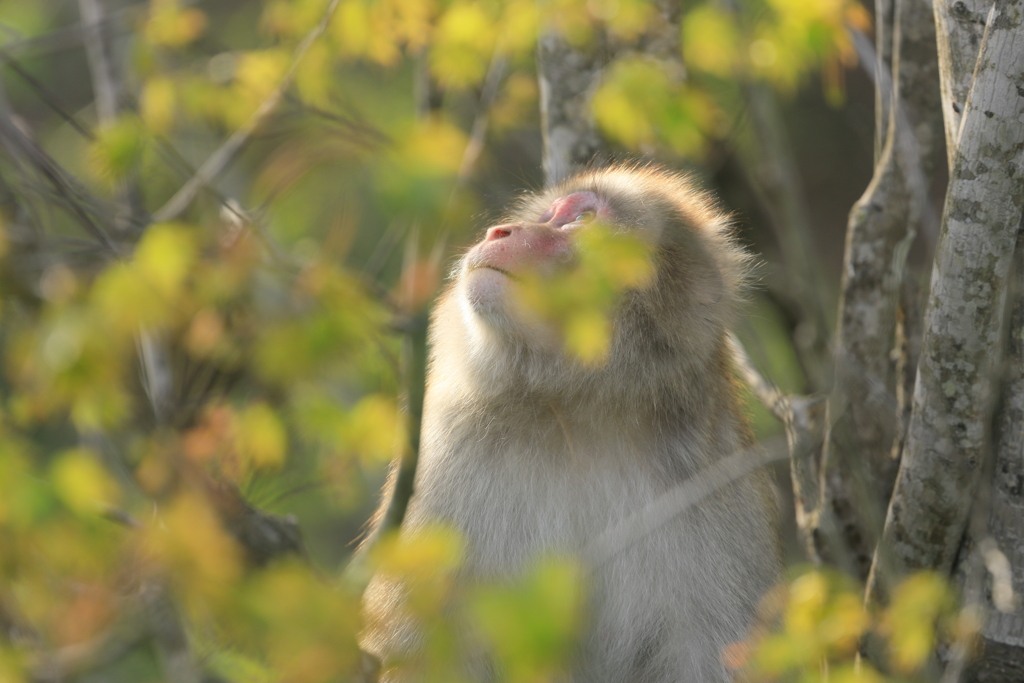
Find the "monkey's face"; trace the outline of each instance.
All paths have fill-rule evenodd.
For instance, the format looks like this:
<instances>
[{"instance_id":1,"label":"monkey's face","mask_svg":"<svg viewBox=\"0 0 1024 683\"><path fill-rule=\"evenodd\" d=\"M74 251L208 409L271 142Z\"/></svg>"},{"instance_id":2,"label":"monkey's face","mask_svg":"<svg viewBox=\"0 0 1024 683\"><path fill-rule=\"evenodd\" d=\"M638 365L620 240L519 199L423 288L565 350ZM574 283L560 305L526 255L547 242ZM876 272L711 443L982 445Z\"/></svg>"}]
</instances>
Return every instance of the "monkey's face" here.
<instances>
[{"instance_id":1,"label":"monkey's face","mask_svg":"<svg viewBox=\"0 0 1024 683\"><path fill-rule=\"evenodd\" d=\"M527 276L552 274L560 269L572 267L575 251L573 243L575 235L596 220L611 222L614 217L607 201L591 191L573 193L555 200L541 215L507 223L489 228L482 241L472 248L463 260L460 279L465 300L473 311L486 319L507 320L509 316L522 317L522 312L514 313L512 308L515 304L511 290L517 281Z\"/></svg>"}]
</instances>

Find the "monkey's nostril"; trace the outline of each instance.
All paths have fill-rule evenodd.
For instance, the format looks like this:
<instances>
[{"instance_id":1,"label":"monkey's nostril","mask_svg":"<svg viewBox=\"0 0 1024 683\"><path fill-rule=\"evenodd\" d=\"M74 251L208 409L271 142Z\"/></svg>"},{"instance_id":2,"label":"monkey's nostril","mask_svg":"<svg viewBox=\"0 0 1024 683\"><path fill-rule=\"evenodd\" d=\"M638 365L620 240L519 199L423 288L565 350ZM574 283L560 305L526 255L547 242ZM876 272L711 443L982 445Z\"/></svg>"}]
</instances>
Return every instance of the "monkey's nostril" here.
<instances>
[{"instance_id":1,"label":"monkey's nostril","mask_svg":"<svg viewBox=\"0 0 1024 683\"><path fill-rule=\"evenodd\" d=\"M509 227L501 226L490 228L487 234L487 240L494 240L508 237L512 234L512 230Z\"/></svg>"}]
</instances>

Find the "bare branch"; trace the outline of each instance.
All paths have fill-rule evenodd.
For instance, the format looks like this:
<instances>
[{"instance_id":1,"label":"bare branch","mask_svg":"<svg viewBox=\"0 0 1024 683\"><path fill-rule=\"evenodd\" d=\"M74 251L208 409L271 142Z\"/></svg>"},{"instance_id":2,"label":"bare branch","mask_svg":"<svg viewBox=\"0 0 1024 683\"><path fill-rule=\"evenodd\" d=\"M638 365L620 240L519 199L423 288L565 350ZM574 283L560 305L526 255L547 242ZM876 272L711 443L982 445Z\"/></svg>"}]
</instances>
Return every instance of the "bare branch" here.
<instances>
[{"instance_id":1,"label":"bare branch","mask_svg":"<svg viewBox=\"0 0 1024 683\"><path fill-rule=\"evenodd\" d=\"M896 365L893 357L899 296L907 254L928 206L927 178L935 168L939 146L936 113L939 95L932 14L928 0L898 0L895 9L892 55L893 75L892 111L876 123L887 122L888 131L870 184L851 211L847 234L837 331L835 381L831 403L843 402L842 412L831 406L822 464L825 485L822 510L837 517L835 523L856 561L855 569L862 578L867 575L898 463L892 456L901 410L896 403Z\"/></svg>"},{"instance_id":2,"label":"bare branch","mask_svg":"<svg viewBox=\"0 0 1024 683\"><path fill-rule=\"evenodd\" d=\"M814 538L814 533L818 528L821 487L818 457L820 453L825 427L825 396L787 396L773 383L761 375L738 340L731 336L730 341L733 347L738 371L745 382L754 394L785 426L791 464L790 468L794 497L797 526L800 533L802 543L810 558L817 558L819 554Z\"/></svg>"},{"instance_id":3,"label":"bare branch","mask_svg":"<svg viewBox=\"0 0 1024 683\"><path fill-rule=\"evenodd\" d=\"M16 58L5 50L0 49L0 59L30 86L41 100L77 132L87 139L94 139L93 133L80 123L67 109L60 101L57 95L44 84L27 71Z\"/></svg>"},{"instance_id":4,"label":"bare branch","mask_svg":"<svg viewBox=\"0 0 1024 683\"><path fill-rule=\"evenodd\" d=\"M776 385L761 374L738 339L730 334L729 342L732 347L737 369L745 383L762 404L781 422L786 422L790 413L790 408L788 398Z\"/></svg>"},{"instance_id":5,"label":"bare branch","mask_svg":"<svg viewBox=\"0 0 1024 683\"><path fill-rule=\"evenodd\" d=\"M730 455L707 467L689 479L661 495L641 510L613 525L590 543L583 551L583 556L592 558L595 564L603 563L642 540L650 533L727 485L763 466L788 457L780 439L773 439Z\"/></svg>"},{"instance_id":6,"label":"bare branch","mask_svg":"<svg viewBox=\"0 0 1024 683\"><path fill-rule=\"evenodd\" d=\"M942 111L944 122L948 167L952 171L961 128L961 122L970 90L989 11L992 6L991 0L934 0L934 19L937 30L938 63L941 75Z\"/></svg>"},{"instance_id":7,"label":"bare branch","mask_svg":"<svg viewBox=\"0 0 1024 683\"><path fill-rule=\"evenodd\" d=\"M895 10L899 0L875 0L875 44L878 48L871 60L861 59L866 71L871 74L875 83L875 163L879 161L887 141L892 103L892 76L893 30L895 22ZM864 42L870 46L870 42L858 31L854 31L858 52L863 48L857 43ZM858 41L858 35L865 40Z\"/></svg>"},{"instance_id":8,"label":"bare branch","mask_svg":"<svg viewBox=\"0 0 1024 683\"><path fill-rule=\"evenodd\" d=\"M118 250L105 231L95 220L86 206L93 204L89 193L38 145L17 126L7 111L0 111L0 140L13 156L23 158L43 176L73 215L77 218L85 229L91 234L111 253L117 253Z\"/></svg>"},{"instance_id":9,"label":"bare branch","mask_svg":"<svg viewBox=\"0 0 1024 683\"><path fill-rule=\"evenodd\" d=\"M467 145L464 151L457 176L456 187L463 185L467 180L483 149L490 117L490 109L496 97L507 67L507 58L501 54L496 52L491 61L483 86Z\"/></svg>"},{"instance_id":10,"label":"bare branch","mask_svg":"<svg viewBox=\"0 0 1024 683\"><path fill-rule=\"evenodd\" d=\"M293 80L299 65L313 43L323 34L341 0L331 0L321 20L303 39L297 48L289 66L277 88L264 100L245 124L231 135L202 165L197 171L172 198L153 214L153 221L164 222L176 218L185 211L200 191L223 171L252 135L270 114L274 112Z\"/></svg>"},{"instance_id":11,"label":"bare branch","mask_svg":"<svg viewBox=\"0 0 1024 683\"><path fill-rule=\"evenodd\" d=\"M118 113L118 91L111 64L107 54L107 47L102 35L104 14L101 0L79 0L85 49L91 72L97 117L101 125L109 124Z\"/></svg>"}]
</instances>

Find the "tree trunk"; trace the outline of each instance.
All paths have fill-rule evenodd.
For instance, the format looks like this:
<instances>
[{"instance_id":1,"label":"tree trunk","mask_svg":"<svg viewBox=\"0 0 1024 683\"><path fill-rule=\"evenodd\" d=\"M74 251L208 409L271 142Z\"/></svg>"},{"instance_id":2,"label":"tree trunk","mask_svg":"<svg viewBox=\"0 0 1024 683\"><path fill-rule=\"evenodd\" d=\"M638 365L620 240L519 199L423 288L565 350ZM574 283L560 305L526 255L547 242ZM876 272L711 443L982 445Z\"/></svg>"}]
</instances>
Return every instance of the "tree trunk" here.
<instances>
[{"instance_id":1,"label":"tree trunk","mask_svg":"<svg viewBox=\"0 0 1024 683\"><path fill-rule=\"evenodd\" d=\"M890 504L882 540L872 568L872 594L885 592L881 581L917 569L934 569L948 574L952 568L991 448L990 430L1001 367L999 357L1004 343L1006 294L1024 201L1024 186L1020 181L1021 150L1024 146L1024 99L1017 84L1024 83L1024 27L1018 3L1000 0L989 13L968 99L962 115L933 272L911 418L897 482ZM947 82L943 89L945 110L954 111L949 96L954 90Z\"/></svg>"}]
</instances>

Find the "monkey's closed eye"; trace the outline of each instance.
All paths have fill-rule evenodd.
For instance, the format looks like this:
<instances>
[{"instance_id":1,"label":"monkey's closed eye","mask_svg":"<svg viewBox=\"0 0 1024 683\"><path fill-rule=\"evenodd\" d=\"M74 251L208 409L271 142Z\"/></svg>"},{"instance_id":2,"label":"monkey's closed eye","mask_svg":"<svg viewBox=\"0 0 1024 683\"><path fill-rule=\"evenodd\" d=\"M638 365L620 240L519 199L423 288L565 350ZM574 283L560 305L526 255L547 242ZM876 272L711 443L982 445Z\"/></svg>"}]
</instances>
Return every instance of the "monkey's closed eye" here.
<instances>
[{"instance_id":1,"label":"monkey's closed eye","mask_svg":"<svg viewBox=\"0 0 1024 683\"><path fill-rule=\"evenodd\" d=\"M588 222L592 220L596 217L596 213L593 211L585 211L576 216L573 222L577 222L581 221L584 222Z\"/></svg>"}]
</instances>

